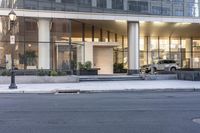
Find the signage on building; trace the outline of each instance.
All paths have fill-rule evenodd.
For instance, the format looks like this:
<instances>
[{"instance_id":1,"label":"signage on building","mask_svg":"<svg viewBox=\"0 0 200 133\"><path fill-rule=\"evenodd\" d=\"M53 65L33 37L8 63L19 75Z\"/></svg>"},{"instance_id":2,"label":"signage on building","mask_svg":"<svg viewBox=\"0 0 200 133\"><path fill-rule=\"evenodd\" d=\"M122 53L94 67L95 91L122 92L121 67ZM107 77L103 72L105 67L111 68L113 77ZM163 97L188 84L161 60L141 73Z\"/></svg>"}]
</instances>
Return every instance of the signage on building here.
<instances>
[{"instance_id":1,"label":"signage on building","mask_svg":"<svg viewBox=\"0 0 200 133\"><path fill-rule=\"evenodd\" d=\"M12 35L10 37L10 44L14 45L15 43L15 37L16 36Z\"/></svg>"}]
</instances>

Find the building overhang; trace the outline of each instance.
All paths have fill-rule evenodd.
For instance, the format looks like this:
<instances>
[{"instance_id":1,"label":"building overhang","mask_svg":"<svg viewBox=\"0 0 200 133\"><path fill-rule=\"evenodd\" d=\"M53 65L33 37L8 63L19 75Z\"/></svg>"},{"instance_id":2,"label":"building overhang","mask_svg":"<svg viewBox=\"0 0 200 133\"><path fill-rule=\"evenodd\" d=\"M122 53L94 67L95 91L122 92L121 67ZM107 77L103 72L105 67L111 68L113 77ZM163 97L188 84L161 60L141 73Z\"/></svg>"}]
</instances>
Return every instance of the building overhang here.
<instances>
[{"instance_id":1,"label":"building overhang","mask_svg":"<svg viewBox=\"0 0 200 133\"><path fill-rule=\"evenodd\" d=\"M60 18L75 19L100 20L116 20L135 21L141 21L156 22L154 21L163 22L168 22L191 23L200 23L200 19L197 17L187 17L179 16L181 17L169 16L163 16L149 15L145 15L127 14L107 13L101 13L83 12L76 12L58 11L53 11L37 10L19 9L15 9L17 16L25 17L44 18ZM0 9L0 15L3 16L8 16L10 9Z\"/></svg>"}]
</instances>

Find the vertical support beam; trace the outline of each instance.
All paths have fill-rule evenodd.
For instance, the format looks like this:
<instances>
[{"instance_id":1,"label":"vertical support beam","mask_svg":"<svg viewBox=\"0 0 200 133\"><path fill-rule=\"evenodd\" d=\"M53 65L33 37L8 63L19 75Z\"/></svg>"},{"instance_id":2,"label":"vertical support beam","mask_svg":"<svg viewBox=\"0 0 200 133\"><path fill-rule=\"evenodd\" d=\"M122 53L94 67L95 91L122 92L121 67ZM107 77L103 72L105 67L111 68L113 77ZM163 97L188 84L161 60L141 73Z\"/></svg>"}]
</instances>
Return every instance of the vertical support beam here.
<instances>
[{"instance_id":1,"label":"vertical support beam","mask_svg":"<svg viewBox=\"0 0 200 133\"><path fill-rule=\"evenodd\" d=\"M86 24L82 23L82 42L85 42L85 25Z\"/></svg>"},{"instance_id":2,"label":"vertical support beam","mask_svg":"<svg viewBox=\"0 0 200 133\"><path fill-rule=\"evenodd\" d=\"M116 32L115 35L115 42L118 42L118 36Z\"/></svg>"},{"instance_id":3,"label":"vertical support beam","mask_svg":"<svg viewBox=\"0 0 200 133\"><path fill-rule=\"evenodd\" d=\"M160 59L160 37L158 35L158 59Z\"/></svg>"},{"instance_id":4,"label":"vertical support beam","mask_svg":"<svg viewBox=\"0 0 200 133\"><path fill-rule=\"evenodd\" d=\"M95 33L94 32L95 28L93 24L92 26L92 42L94 42L94 40L95 34L94 36Z\"/></svg>"},{"instance_id":5,"label":"vertical support beam","mask_svg":"<svg viewBox=\"0 0 200 133\"><path fill-rule=\"evenodd\" d=\"M191 66L189 67L193 68L193 38L191 36Z\"/></svg>"},{"instance_id":6,"label":"vertical support beam","mask_svg":"<svg viewBox=\"0 0 200 133\"><path fill-rule=\"evenodd\" d=\"M122 60L124 65L124 50L125 52L124 43L124 35L122 35Z\"/></svg>"},{"instance_id":7,"label":"vertical support beam","mask_svg":"<svg viewBox=\"0 0 200 133\"><path fill-rule=\"evenodd\" d=\"M146 63L144 64L148 64L148 36L145 36L144 39L144 52L146 56L144 56L144 59Z\"/></svg>"},{"instance_id":8,"label":"vertical support beam","mask_svg":"<svg viewBox=\"0 0 200 133\"><path fill-rule=\"evenodd\" d=\"M128 9L128 0L123 0L123 8L126 12Z\"/></svg>"},{"instance_id":9,"label":"vertical support beam","mask_svg":"<svg viewBox=\"0 0 200 133\"><path fill-rule=\"evenodd\" d=\"M181 69L183 66L182 53L183 52L182 49L182 37L180 37L180 47L179 45L180 49L179 47L180 51L180 59Z\"/></svg>"},{"instance_id":10,"label":"vertical support beam","mask_svg":"<svg viewBox=\"0 0 200 133\"><path fill-rule=\"evenodd\" d=\"M41 69L50 69L50 19L39 19L38 22L38 43L39 41L38 48L38 68Z\"/></svg>"},{"instance_id":11,"label":"vertical support beam","mask_svg":"<svg viewBox=\"0 0 200 133\"><path fill-rule=\"evenodd\" d=\"M73 72L72 68L73 70L72 65L72 21L70 20L68 20L68 29L69 43L69 69L71 73L72 75L73 73Z\"/></svg>"},{"instance_id":12,"label":"vertical support beam","mask_svg":"<svg viewBox=\"0 0 200 133\"><path fill-rule=\"evenodd\" d=\"M171 35L169 38L169 59L171 59Z\"/></svg>"},{"instance_id":13,"label":"vertical support beam","mask_svg":"<svg viewBox=\"0 0 200 133\"><path fill-rule=\"evenodd\" d=\"M146 39L147 37L147 48L146 53L147 51L147 58L146 56L147 60L147 64L149 64L149 55L148 57L149 53L148 50L149 52L149 37L147 35Z\"/></svg>"},{"instance_id":14,"label":"vertical support beam","mask_svg":"<svg viewBox=\"0 0 200 133\"><path fill-rule=\"evenodd\" d=\"M112 0L106 0L107 9L112 9Z\"/></svg>"},{"instance_id":15,"label":"vertical support beam","mask_svg":"<svg viewBox=\"0 0 200 133\"><path fill-rule=\"evenodd\" d=\"M103 29L101 27L100 32L100 42L104 41L103 40Z\"/></svg>"},{"instance_id":16,"label":"vertical support beam","mask_svg":"<svg viewBox=\"0 0 200 133\"><path fill-rule=\"evenodd\" d=\"M109 43L110 41L110 31L107 31L107 37Z\"/></svg>"},{"instance_id":17,"label":"vertical support beam","mask_svg":"<svg viewBox=\"0 0 200 133\"><path fill-rule=\"evenodd\" d=\"M97 0L92 0L92 7L97 7Z\"/></svg>"},{"instance_id":18,"label":"vertical support beam","mask_svg":"<svg viewBox=\"0 0 200 133\"><path fill-rule=\"evenodd\" d=\"M139 72L139 22L128 22L128 73L129 75L134 74L138 74Z\"/></svg>"}]
</instances>

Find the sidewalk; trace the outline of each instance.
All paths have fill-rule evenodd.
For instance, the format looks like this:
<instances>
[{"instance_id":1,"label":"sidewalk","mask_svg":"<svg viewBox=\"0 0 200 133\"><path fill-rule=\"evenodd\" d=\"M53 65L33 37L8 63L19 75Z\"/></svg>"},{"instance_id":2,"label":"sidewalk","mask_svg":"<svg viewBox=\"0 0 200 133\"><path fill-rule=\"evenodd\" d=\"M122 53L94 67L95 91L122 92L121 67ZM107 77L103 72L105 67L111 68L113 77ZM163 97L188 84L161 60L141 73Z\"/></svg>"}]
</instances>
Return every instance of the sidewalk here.
<instances>
[{"instance_id":1,"label":"sidewalk","mask_svg":"<svg viewBox=\"0 0 200 133\"><path fill-rule=\"evenodd\" d=\"M9 90L8 88L9 84L0 85L0 93L55 93L59 91L67 91L72 92L70 91L91 92L101 92L122 91L151 91L196 91L200 90L200 82L190 81L169 80L145 80L147 81L142 80L140 81L117 81L97 82L89 82L71 83L51 84L17 84L18 88L18 89L13 90Z\"/></svg>"}]
</instances>

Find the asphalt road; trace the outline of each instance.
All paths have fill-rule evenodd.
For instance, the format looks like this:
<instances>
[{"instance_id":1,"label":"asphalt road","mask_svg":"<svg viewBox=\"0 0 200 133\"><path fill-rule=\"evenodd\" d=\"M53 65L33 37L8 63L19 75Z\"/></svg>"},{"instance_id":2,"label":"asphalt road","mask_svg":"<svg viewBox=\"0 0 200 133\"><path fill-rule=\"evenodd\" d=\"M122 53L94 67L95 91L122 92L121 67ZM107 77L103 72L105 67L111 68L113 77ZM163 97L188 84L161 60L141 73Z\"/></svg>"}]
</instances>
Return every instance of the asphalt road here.
<instances>
[{"instance_id":1,"label":"asphalt road","mask_svg":"<svg viewBox=\"0 0 200 133\"><path fill-rule=\"evenodd\" d=\"M131 93L105 93L83 94L64 94L60 95L34 94L18 94L16 95L0 94L0 133L200 133L200 125L191 121L194 118L200 117L200 92L133 92Z\"/></svg>"}]
</instances>

